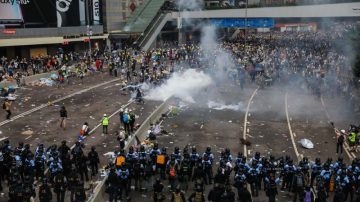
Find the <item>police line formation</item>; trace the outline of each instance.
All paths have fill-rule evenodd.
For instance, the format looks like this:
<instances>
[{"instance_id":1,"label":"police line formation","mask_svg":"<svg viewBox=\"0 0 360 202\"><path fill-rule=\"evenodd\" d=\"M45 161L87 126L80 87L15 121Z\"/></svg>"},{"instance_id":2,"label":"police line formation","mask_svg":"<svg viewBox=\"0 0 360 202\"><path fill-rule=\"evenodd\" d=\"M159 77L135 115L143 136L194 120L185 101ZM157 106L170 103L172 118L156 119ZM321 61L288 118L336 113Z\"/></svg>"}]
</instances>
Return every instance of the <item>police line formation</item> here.
<instances>
[{"instance_id":1,"label":"police line formation","mask_svg":"<svg viewBox=\"0 0 360 202\"><path fill-rule=\"evenodd\" d=\"M350 165L346 165L342 158L321 160L317 157L312 164L305 156L299 163L295 162L288 156L277 158L273 156L263 157L257 151L251 159L238 152L237 158L233 158L229 149L225 149L217 161L209 148L202 154L194 148L183 148L182 153L178 147L168 155L165 148L160 149L156 143L148 149L143 145L138 148L131 147L127 153L123 150L116 152L116 161L108 166L109 170L106 187L110 202L123 199L130 200L129 193L133 185L136 191L153 191L153 201L171 200L176 202L181 201L233 201L237 198L241 201L251 201L251 197L256 198L260 190L264 190L269 200L273 202L278 194L278 187L285 191L293 192L293 201L311 201L313 196L311 189L315 190L317 201L360 201L360 161L356 159L352 161ZM99 157L94 147L86 156L83 151L84 146L78 141L72 150L67 146L64 140L60 146L54 145L47 148L41 144L32 152L29 145L20 144L13 149L6 139L1 147L0 164L0 185L7 180L9 201L27 201L36 196L42 201L65 201L66 192L70 192L70 201L86 201L84 181L89 179L88 167L94 177L98 172ZM346 60L346 56L336 52L326 53L327 48L332 48L329 44L333 36L319 32L312 34L273 34L269 39L267 35L254 35L249 38L247 51L242 51L245 47L236 43L222 43L223 48L233 51L233 55L237 57L241 68L238 75L241 85L244 80L244 72L248 71L251 78L255 77L244 63L249 62L254 66L259 65L268 70L266 73L273 78L287 76L281 75L282 69L295 72L301 72L307 77L315 77L314 81L321 81L321 76L312 72L316 67L323 66L332 71L343 72L339 62ZM154 54L158 58L164 58L188 61L190 65L199 66L203 61L198 61L197 57L203 55L197 46L190 45L172 49L142 53L143 61L148 64ZM351 88L344 88L352 84L347 77L338 73L338 82L328 83L336 85L335 89L347 94ZM110 59L109 65L111 70L119 63L123 64L122 55ZM163 184L164 180L168 180L172 194L165 200L166 190ZM148 65L141 64L142 78L148 71ZM37 194L34 185L35 179L41 182ZM349 142L353 143L354 137L355 131L350 131ZM205 188L210 188L205 184L215 184L208 190L209 194L205 197ZM126 73L127 80L131 80L129 69ZM333 199L329 199L329 192L334 192ZM263 46L260 41L264 41L269 45ZM125 148L121 140L120 147ZM237 190L237 195L233 191L233 187ZM320 86L315 83L309 86ZM45 174L46 167L50 171ZM55 194L53 199L51 188ZM108 128L104 127L104 134ZM136 65L131 65L132 70ZM275 51L271 50L275 45Z\"/></svg>"}]
</instances>

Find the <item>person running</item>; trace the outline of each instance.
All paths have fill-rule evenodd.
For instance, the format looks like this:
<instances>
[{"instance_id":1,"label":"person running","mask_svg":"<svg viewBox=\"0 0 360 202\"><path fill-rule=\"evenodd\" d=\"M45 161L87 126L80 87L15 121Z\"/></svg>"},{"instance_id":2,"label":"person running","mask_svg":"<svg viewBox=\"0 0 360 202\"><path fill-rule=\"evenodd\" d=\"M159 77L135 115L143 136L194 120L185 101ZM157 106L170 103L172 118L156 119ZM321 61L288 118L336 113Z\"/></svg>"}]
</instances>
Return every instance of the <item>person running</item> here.
<instances>
[{"instance_id":1,"label":"person running","mask_svg":"<svg viewBox=\"0 0 360 202\"><path fill-rule=\"evenodd\" d=\"M64 129L65 131L66 129L66 124L67 112L65 106L62 106L60 110L60 127Z\"/></svg>"}]
</instances>

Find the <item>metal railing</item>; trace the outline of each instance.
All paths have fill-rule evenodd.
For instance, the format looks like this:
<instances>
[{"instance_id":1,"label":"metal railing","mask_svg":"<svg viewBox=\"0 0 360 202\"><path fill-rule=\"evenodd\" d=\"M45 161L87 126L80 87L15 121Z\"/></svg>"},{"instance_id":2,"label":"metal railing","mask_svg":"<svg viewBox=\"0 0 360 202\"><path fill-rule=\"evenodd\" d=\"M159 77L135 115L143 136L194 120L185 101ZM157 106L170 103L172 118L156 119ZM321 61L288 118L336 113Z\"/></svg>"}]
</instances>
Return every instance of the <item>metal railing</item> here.
<instances>
[{"instance_id":1,"label":"metal railing","mask_svg":"<svg viewBox=\"0 0 360 202\"><path fill-rule=\"evenodd\" d=\"M248 8L270 7L289 6L294 6L313 5L330 4L345 3L349 3L360 2L360 0L301 0L285 1L287 0L281 1L269 1L261 0L257 2L253 2L249 1L248 4ZM245 8L246 6L246 0L242 0L238 1L234 0L234 4L232 6L229 0L223 1L225 0L204 0L205 8L206 9L228 9Z\"/></svg>"},{"instance_id":2,"label":"metal railing","mask_svg":"<svg viewBox=\"0 0 360 202\"><path fill-rule=\"evenodd\" d=\"M141 48L144 44L144 42L146 42L153 33L154 31L165 15L164 15L163 11L160 10L146 28L145 30L140 36L137 40L139 48L140 46Z\"/></svg>"}]
</instances>

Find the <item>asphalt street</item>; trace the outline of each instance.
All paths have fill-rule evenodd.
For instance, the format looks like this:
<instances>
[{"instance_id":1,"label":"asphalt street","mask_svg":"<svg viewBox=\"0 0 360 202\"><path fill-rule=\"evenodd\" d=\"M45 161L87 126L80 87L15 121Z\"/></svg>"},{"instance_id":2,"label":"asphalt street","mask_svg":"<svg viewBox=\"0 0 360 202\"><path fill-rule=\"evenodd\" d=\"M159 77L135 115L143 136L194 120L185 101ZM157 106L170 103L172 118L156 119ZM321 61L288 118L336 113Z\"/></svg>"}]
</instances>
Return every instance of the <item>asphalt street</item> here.
<instances>
[{"instance_id":1,"label":"asphalt street","mask_svg":"<svg viewBox=\"0 0 360 202\"><path fill-rule=\"evenodd\" d=\"M259 89L255 86L249 86L243 90L231 84L226 84L215 87L215 94L210 87L195 97L195 103L187 103L180 101L180 114L166 118L162 125L168 133L157 138L159 145L168 149L168 153L172 152L176 145L183 149L186 145L196 147L198 152L203 153L206 147L210 146L218 161L221 149L230 148L234 159L239 151L252 157L257 150L264 156L273 155L277 157L288 155L295 160L306 156L312 161L319 156L324 162L329 156L335 160L338 156L335 149L335 135L329 121L334 121L336 126L347 129L349 123L354 123L359 119L359 115L351 113L350 108L344 105L342 98L326 96L318 98L307 91L299 89L288 89L278 86L263 89ZM137 123L141 124L161 102L147 101L145 105L129 103L130 96L122 91L120 80L105 73L99 73L85 78L83 85L78 79L73 79L70 84L48 87L28 86L17 90L18 99L13 104L13 116L26 112L30 113L8 122L2 122L0 138L7 137L14 147L19 142L32 145L33 151L38 143L44 143L47 147L53 144L59 144L63 140L67 140L69 146L74 145L83 122L88 122L91 129L97 126L104 113L112 115L108 135L103 135L100 126L84 141L86 154L91 146L95 146L101 157L101 165L105 165L109 162L102 154L117 150L119 146L116 140L115 134L120 128L119 120L117 112L125 105L128 109L133 109L138 118ZM67 130L59 128L59 111L63 104L68 110ZM148 201L151 196L151 192L142 193L132 192L130 197L135 201ZM304 149L298 142L303 138L309 139L315 144L315 149ZM278 201L290 201L291 194L282 191L278 197ZM341 154L347 162L357 155L353 153ZM251 142L251 146L244 148L240 141L244 137ZM266 201L265 193L261 193L254 201ZM209 106L209 101L222 104L214 106ZM0 121L4 121L5 113L1 112ZM98 176L92 180L97 181L103 179ZM45 105L34 112L33 108ZM56 103L52 102L57 99L61 100ZM205 189L209 191L210 185Z\"/></svg>"},{"instance_id":2,"label":"asphalt street","mask_svg":"<svg viewBox=\"0 0 360 202\"><path fill-rule=\"evenodd\" d=\"M218 110L210 109L204 102L189 104L182 108L179 115L165 120L163 124L165 130L170 133L158 138L159 145L168 148L168 153L172 152L175 146L183 148L187 145L196 147L198 152L202 153L210 145L217 161L221 150L229 147L234 159L238 152L244 152L244 145L239 142L244 133L247 140L251 141L251 146L245 148L246 153L250 158L257 150L264 156L273 155L277 157L288 155L296 162L306 156L313 162L317 156L324 162L328 158L335 160L341 155L348 163L357 154L336 154L336 140L334 130L328 121L333 120L328 116L335 116L339 111L346 112L335 106L342 106L345 102L340 98L332 99L328 97L323 99L330 106L324 107L322 100L303 89L288 89L278 86L257 90L255 86L251 86L242 91L235 86L224 86L224 90L218 98L227 103L241 103L242 107L237 110ZM344 127L359 120L355 113L345 119L335 120L338 125ZM302 147L299 142L304 137L314 142L314 149L307 149ZM292 193L283 192L279 190L278 201L291 201ZM254 201L268 201L262 190L259 197L254 198ZM204 100L206 96L199 95L199 100ZM212 188L207 186L206 191ZM331 106L334 102L338 105ZM246 131L243 130L246 124Z\"/></svg>"},{"instance_id":3,"label":"asphalt street","mask_svg":"<svg viewBox=\"0 0 360 202\"><path fill-rule=\"evenodd\" d=\"M101 167L108 163L108 159L103 154L108 152L117 150L119 145L114 134L120 130L120 123L118 113L119 109L124 106L129 109L132 109L137 118L136 123L141 124L161 102L147 101L145 105L140 105L130 101L130 95L121 89L121 85L120 81L108 82L117 79L106 74L99 73L85 78L83 85L77 78L72 81L75 83L65 84L59 88L55 86L49 87L28 86L17 90L18 99L14 103L13 116L29 111L32 113L26 115L5 123L0 128L1 133L0 138L5 138L9 139L12 146L17 146L18 142L23 142L30 145L33 152L37 145L41 143L48 147L54 144L60 145L61 141L66 140L70 148L78 139L79 132L84 122L88 122L90 129L96 128L92 134L84 140L85 154L90 150L91 146L95 146L100 156ZM110 120L109 131L108 135L102 134L102 127L97 127L103 115L102 114L113 115ZM60 116L59 111L62 105L66 107L68 115L66 131L59 127L59 120ZM63 98L68 97L60 102L48 105L49 101ZM30 110L42 105L47 105L36 111ZM96 181L101 180L100 175L91 180ZM0 200L6 199L6 195L1 195ZM5 113L1 112L1 118L5 117ZM81 94L76 93L83 90Z\"/></svg>"}]
</instances>

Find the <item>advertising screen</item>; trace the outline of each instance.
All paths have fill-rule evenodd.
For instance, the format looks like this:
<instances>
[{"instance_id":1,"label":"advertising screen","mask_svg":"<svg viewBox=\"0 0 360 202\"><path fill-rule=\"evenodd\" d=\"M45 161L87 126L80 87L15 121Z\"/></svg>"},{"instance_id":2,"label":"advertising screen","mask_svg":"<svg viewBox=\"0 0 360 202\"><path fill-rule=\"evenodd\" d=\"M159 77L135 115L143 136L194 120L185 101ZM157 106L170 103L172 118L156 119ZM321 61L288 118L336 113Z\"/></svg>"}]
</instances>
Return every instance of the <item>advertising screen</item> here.
<instances>
[{"instance_id":1,"label":"advertising screen","mask_svg":"<svg viewBox=\"0 0 360 202\"><path fill-rule=\"evenodd\" d=\"M23 20L21 11L20 6L19 4L4 3L0 3L0 24L5 24L13 22L20 22Z\"/></svg>"},{"instance_id":2,"label":"advertising screen","mask_svg":"<svg viewBox=\"0 0 360 202\"><path fill-rule=\"evenodd\" d=\"M86 19L87 11L92 24L101 24L101 0L16 0L2 1L0 0L0 24L14 24L14 22L23 22L25 28L38 27L65 27L74 26L87 25ZM26 2L27 3L16 3L19 2ZM87 5L89 8L85 9Z\"/></svg>"},{"instance_id":3,"label":"advertising screen","mask_svg":"<svg viewBox=\"0 0 360 202\"><path fill-rule=\"evenodd\" d=\"M57 22L56 15L56 0L29 0L28 4L21 5L21 8L23 15L25 26L26 27L55 27Z\"/></svg>"}]
</instances>

